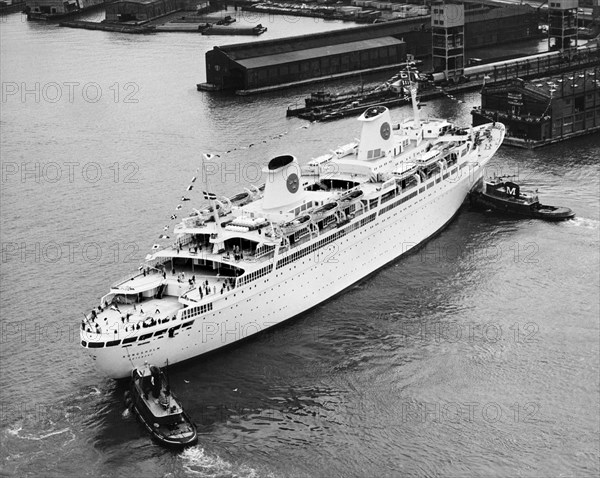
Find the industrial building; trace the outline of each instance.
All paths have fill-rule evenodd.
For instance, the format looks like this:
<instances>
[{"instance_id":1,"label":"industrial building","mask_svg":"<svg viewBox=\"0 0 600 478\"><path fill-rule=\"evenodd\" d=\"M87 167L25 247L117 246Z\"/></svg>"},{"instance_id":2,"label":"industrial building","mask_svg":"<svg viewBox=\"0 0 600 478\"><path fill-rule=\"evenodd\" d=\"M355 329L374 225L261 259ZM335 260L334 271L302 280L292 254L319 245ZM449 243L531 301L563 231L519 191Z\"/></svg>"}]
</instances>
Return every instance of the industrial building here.
<instances>
[{"instance_id":1,"label":"industrial building","mask_svg":"<svg viewBox=\"0 0 600 478\"><path fill-rule=\"evenodd\" d=\"M432 39L431 16L419 17L290 38L216 47L206 54L206 83L199 86L208 89L252 90L305 80L322 78L337 74L349 73L377 67L392 66L404 61L407 53L417 58L429 57L432 52ZM528 5L516 5L503 8L484 7L479 5L464 10L464 47L466 52L472 48L531 38L538 36L538 18L536 10Z\"/></svg>"},{"instance_id":2,"label":"industrial building","mask_svg":"<svg viewBox=\"0 0 600 478\"><path fill-rule=\"evenodd\" d=\"M520 41L539 36L539 18L536 9L526 4L524 5L512 5L500 8L493 8L483 11L465 11L465 50L515 41Z\"/></svg>"}]
</instances>

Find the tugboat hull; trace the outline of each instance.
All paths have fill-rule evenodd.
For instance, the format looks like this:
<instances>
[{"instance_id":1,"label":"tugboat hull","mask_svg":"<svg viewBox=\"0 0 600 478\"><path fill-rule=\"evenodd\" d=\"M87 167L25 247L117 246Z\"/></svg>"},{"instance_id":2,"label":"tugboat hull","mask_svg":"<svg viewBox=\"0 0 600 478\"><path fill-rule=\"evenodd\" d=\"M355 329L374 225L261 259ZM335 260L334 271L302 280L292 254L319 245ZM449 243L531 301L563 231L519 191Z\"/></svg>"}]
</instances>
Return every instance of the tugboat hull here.
<instances>
[{"instance_id":1,"label":"tugboat hull","mask_svg":"<svg viewBox=\"0 0 600 478\"><path fill-rule=\"evenodd\" d=\"M524 204L515 202L510 199L503 199L489 196L480 191L474 191L470 193L470 203L472 207L483 209L490 209L496 212L507 215L540 219L548 221L558 221L567 220L572 218L576 215L570 208L545 205L539 203L531 204Z\"/></svg>"},{"instance_id":2,"label":"tugboat hull","mask_svg":"<svg viewBox=\"0 0 600 478\"><path fill-rule=\"evenodd\" d=\"M126 405L133 411L156 442L170 448L179 449L197 444L197 433L196 428L189 416L184 412L175 396L171 392L164 376L157 367L151 367L152 375L140 375L138 369L134 369L129 392L125 394Z\"/></svg>"}]
</instances>

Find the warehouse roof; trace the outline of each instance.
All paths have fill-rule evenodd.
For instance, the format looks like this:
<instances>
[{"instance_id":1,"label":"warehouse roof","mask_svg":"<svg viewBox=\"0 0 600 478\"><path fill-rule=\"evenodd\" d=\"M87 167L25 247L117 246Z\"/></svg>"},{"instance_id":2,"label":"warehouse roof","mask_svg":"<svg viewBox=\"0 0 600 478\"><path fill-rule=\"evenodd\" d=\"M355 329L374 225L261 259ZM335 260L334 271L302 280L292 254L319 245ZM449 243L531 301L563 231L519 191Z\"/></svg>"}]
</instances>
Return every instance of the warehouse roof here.
<instances>
[{"instance_id":1,"label":"warehouse roof","mask_svg":"<svg viewBox=\"0 0 600 478\"><path fill-rule=\"evenodd\" d=\"M388 36L396 36L400 38L403 34L415 30L416 26L424 23L428 24L428 20L410 18L406 19L343 29L283 38L219 46L215 48L227 55L231 60L238 61L244 59L290 52L362 40L368 40Z\"/></svg>"},{"instance_id":2,"label":"warehouse roof","mask_svg":"<svg viewBox=\"0 0 600 478\"><path fill-rule=\"evenodd\" d=\"M146 5L163 4L163 0L121 0L114 3L106 5L108 8L108 6L112 6L117 7L123 4L134 4L143 5L148 6Z\"/></svg>"},{"instance_id":3,"label":"warehouse roof","mask_svg":"<svg viewBox=\"0 0 600 478\"><path fill-rule=\"evenodd\" d=\"M294 51L239 60L236 62L247 69L258 68L281 64L290 63L303 60L340 54L396 45L404 43L404 42L392 37L383 37L368 40L356 41Z\"/></svg>"},{"instance_id":4,"label":"warehouse roof","mask_svg":"<svg viewBox=\"0 0 600 478\"><path fill-rule=\"evenodd\" d=\"M382 36L395 36L399 38L404 34L424 27L429 28L432 18L428 15L420 17L409 18L380 23L347 28L338 30L307 34L292 37L226 45L214 47L235 61L255 57L284 53L311 48L315 48L352 41L363 40L368 40ZM496 19L500 16L511 16L529 14L536 11L528 5L513 5L505 8L489 9L485 11L465 11L465 22L468 28L469 23L485 20Z\"/></svg>"}]
</instances>

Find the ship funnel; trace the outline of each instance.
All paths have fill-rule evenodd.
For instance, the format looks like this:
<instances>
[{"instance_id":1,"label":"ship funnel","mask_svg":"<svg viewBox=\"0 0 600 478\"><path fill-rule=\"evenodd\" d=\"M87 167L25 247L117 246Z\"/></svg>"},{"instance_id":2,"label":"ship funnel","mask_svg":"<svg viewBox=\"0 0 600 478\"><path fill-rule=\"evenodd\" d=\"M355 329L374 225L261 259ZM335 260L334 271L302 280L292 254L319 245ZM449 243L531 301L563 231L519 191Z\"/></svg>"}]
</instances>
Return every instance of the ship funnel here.
<instances>
[{"instance_id":1,"label":"ship funnel","mask_svg":"<svg viewBox=\"0 0 600 478\"><path fill-rule=\"evenodd\" d=\"M292 205L302 200L305 195L305 191L300 184L300 168L297 159L291 155L282 155L271 159L267 166L263 170L267 177L263 199L263 209L282 209Z\"/></svg>"},{"instance_id":2,"label":"ship funnel","mask_svg":"<svg viewBox=\"0 0 600 478\"><path fill-rule=\"evenodd\" d=\"M357 159L362 160L367 160L378 159L393 149L392 131L391 124L391 117L388 109L383 106L375 106L369 108L357 119L363 123L358 152Z\"/></svg>"}]
</instances>

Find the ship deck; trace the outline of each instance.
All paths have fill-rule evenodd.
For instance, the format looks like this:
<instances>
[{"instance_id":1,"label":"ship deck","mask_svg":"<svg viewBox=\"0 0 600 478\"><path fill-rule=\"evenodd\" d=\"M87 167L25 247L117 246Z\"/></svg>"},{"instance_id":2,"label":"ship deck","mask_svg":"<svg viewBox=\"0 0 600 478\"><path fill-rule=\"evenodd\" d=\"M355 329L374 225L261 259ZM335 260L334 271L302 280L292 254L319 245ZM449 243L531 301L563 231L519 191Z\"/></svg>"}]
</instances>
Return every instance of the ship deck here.
<instances>
[{"instance_id":1,"label":"ship deck","mask_svg":"<svg viewBox=\"0 0 600 478\"><path fill-rule=\"evenodd\" d=\"M147 329L154 329L158 326L176 320L175 314L182 306L176 297L166 296L161 299L151 298L136 304L113 304L101 311L96 311L96 317L87 315L88 319L83 321L84 329L90 336L89 338L95 340L116 340L128 336L135 335L135 331L143 331Z\"/></svg>"},{"instance_id":2,"label":"ship deck","mask_svg":"<svg viewBox=\"0 0 600 478\"><path fill-rule=\"evenodd\" d=\"M142 398L147 406L151 414L155 417L164 417L181 414L183 410L177 401L170 395L166 395L164 387L161 387L161 392L159 397L155 397L150 390L147 398ZM135 383L136 388L140 397L144 397L144 392L143 388L150 389L151 387L149 380L150 380L151 376L145 376ZM145 381L147 380L143 387L141 381ZM161 398L164 404L161 404ZM172 407L176 407L173 410Z\"/></svg>"},{"instance_id":3,"label":"ship deck","mask_svg":"<svg viewBox=\"0 0 600 478\"><path fill-rule=\"evenodd\" d=\"M206 304L234 289L234 278L198 266L194 267L193 263L188 266L177 266L176 270L161 272L154 270L145 274L141 273L112 287L111 293L131 297L131 303L108 303L102 311L97 310L85 316L89 319L83 321L83 329L88 335L89 340L116 340L120 338L162 330L164 324L176 325L176 313L186 304L191 306ZM153 297L139 299L138 291L151 290L164 284L164 294L161 298Z\"/></svg>"}]
</instances>

